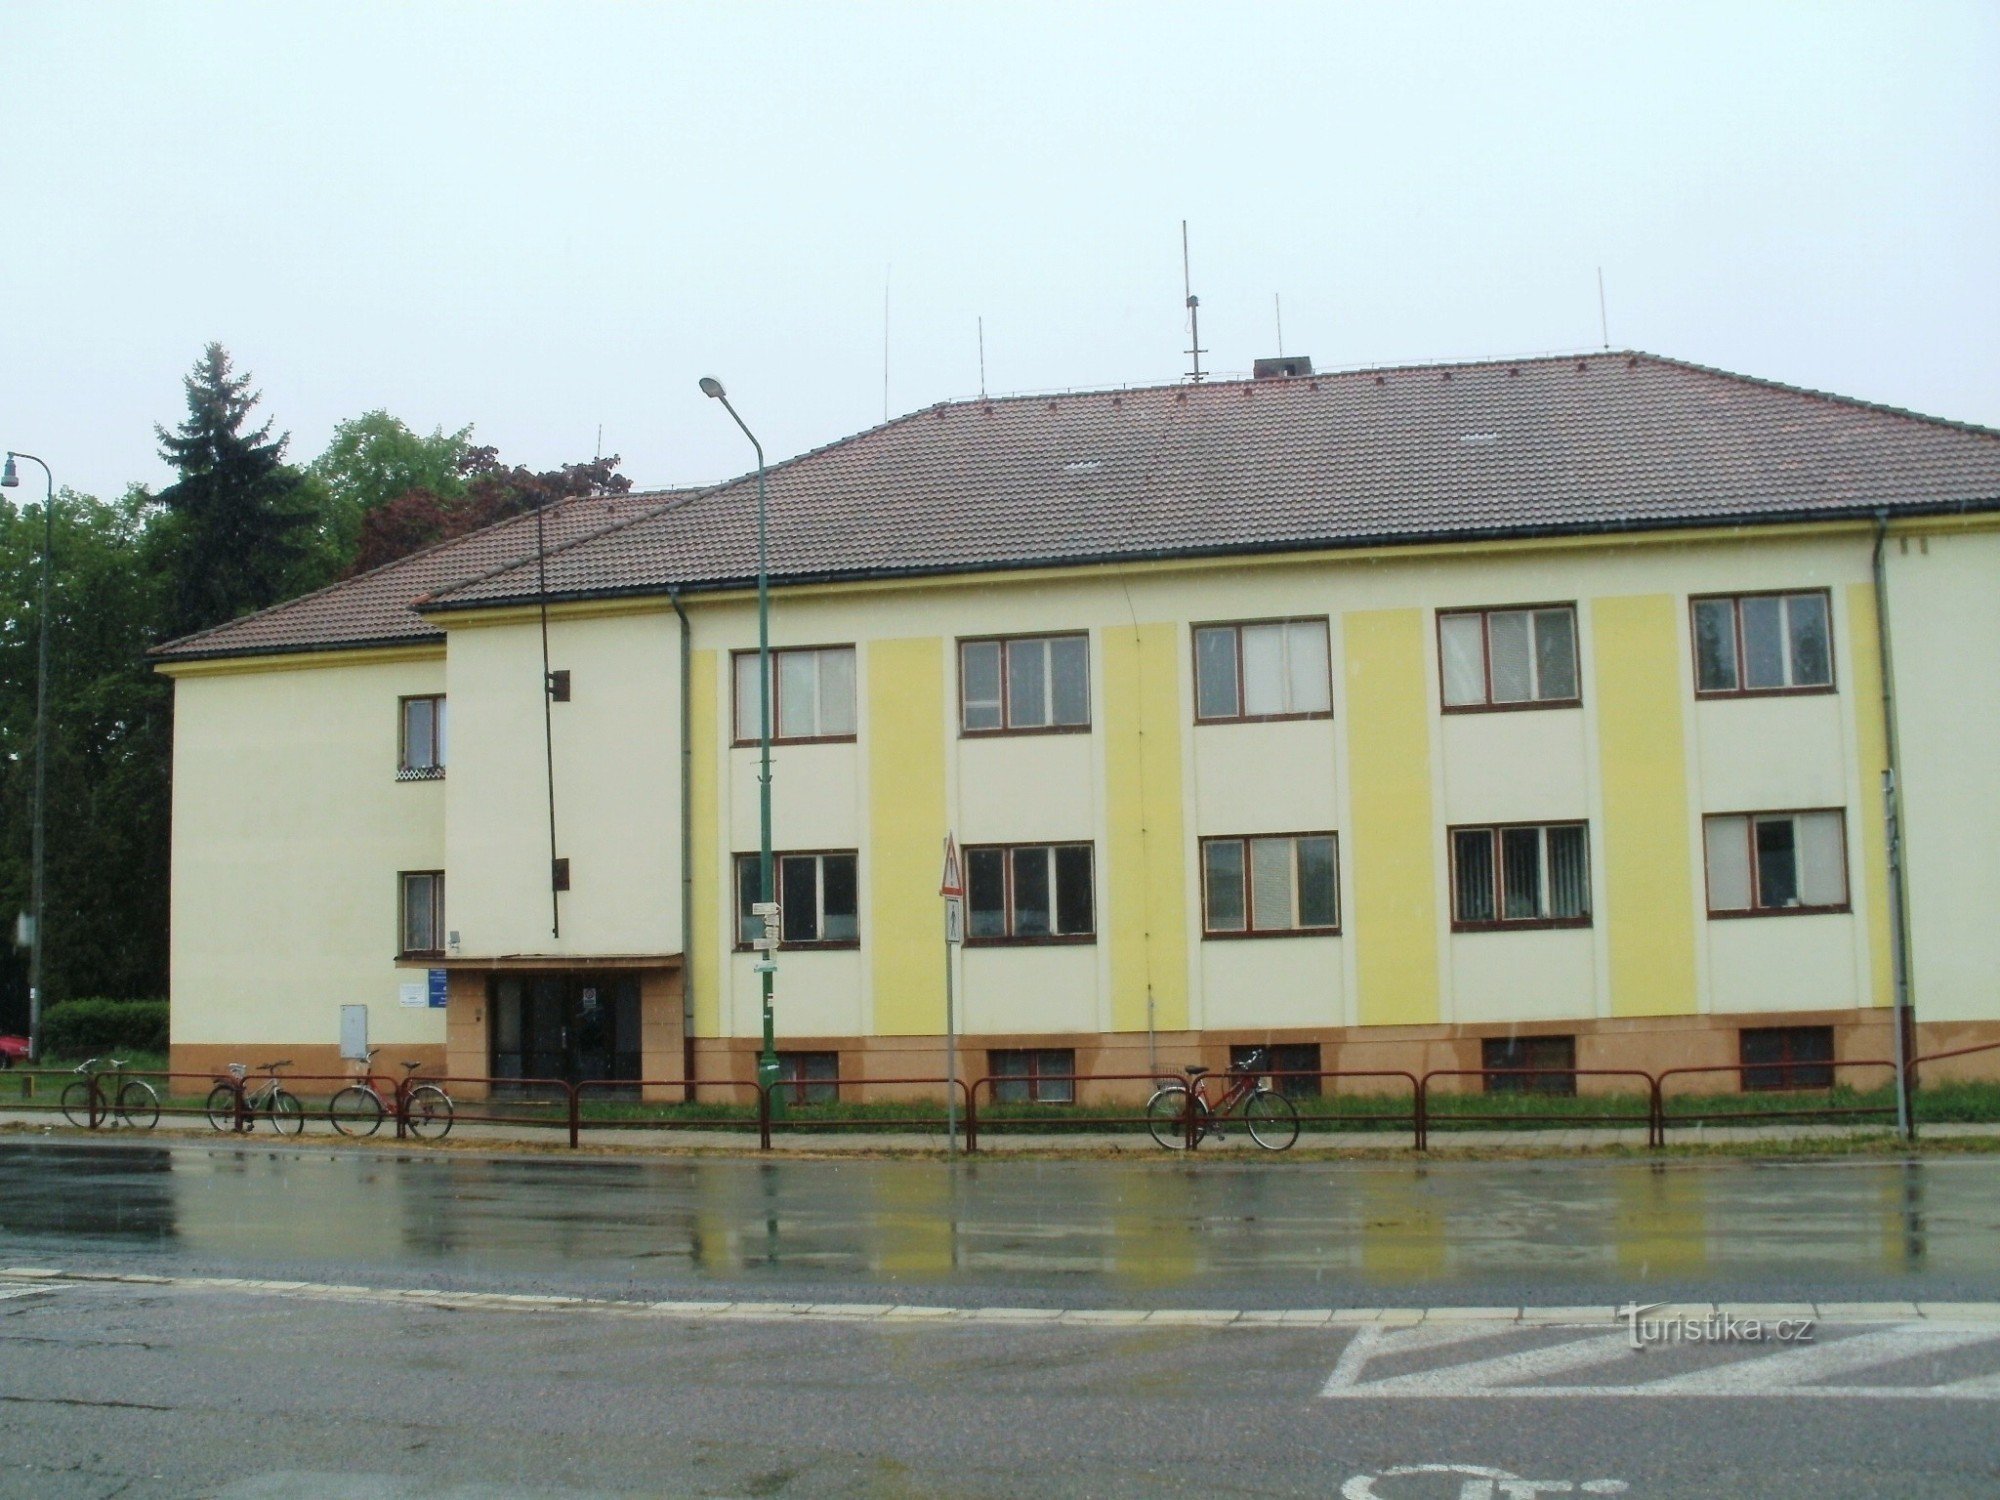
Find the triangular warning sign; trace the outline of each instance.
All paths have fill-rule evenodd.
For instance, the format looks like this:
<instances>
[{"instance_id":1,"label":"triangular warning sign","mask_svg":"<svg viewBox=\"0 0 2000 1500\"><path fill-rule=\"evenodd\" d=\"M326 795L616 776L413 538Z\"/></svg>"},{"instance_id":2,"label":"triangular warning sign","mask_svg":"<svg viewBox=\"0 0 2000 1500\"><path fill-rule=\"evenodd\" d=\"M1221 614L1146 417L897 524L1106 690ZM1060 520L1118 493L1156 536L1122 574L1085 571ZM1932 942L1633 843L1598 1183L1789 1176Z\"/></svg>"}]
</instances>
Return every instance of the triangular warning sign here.
<instances>
[{"instance_id":1,"label":"triangular warning sign","mask_svg":"<svg viewBox=\"0 0 2000 1500\"><path fill-rule=\"evenodd\" d=\"M963 898L965 890L959 851L954 836L948 833L944 845L944 860L939 895L948 898Z\"/></svg>"}]
</instances>

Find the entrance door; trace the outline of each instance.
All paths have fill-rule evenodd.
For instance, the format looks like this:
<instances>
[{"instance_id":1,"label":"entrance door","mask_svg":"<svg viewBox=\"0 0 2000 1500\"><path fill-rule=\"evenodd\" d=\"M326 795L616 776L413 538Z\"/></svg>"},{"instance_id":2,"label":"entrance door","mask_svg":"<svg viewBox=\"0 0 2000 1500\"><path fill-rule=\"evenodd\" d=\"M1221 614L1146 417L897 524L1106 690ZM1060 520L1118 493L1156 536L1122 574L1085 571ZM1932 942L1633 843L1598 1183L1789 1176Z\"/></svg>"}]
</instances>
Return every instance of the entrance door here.
<instances>
[{"instance_id":1,"label":"entrance door","mask_svg":"<svg viewBox=\"0 0 2000 1500\"><path fill-rule=\"evenodd\" d=\"M639 981L631 974L541 973L496 976L488 982L492 1076L498 1078L556 1079L566 1082L636 1080L641 1076Z\"/></svg>"}]
</instances>

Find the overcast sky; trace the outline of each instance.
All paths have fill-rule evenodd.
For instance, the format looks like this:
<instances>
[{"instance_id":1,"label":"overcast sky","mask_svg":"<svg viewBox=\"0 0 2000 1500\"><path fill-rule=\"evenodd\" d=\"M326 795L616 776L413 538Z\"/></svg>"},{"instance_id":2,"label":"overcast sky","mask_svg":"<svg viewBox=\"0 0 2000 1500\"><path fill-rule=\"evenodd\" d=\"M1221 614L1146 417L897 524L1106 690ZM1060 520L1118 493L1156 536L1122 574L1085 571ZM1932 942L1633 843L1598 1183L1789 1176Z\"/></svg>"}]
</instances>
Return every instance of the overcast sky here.
<instances>
[{"instance_id":1,"label":"overcast sky","mask_svg":"<svg viewBox=\"0 0 2000 1500\"><path fill-rule=\"evenodd\" d=\"M298 461L310 460L340 420L380 406L418 427L472 425L508 459L541 467L612 450L641 486L708 481L748 467L747 445L694 382L718 374L775 459L882 419L885 275L888 283L888 407L897 413L980 389L976 318L985 318L986 384L993 392L1167 382L1186 370L1180 220L1189 220L1207 363L1234 372L1279 349L1272 297L1282 297L1284 349L1329 367L1574 350L1599 343L1597 267L1604 268L1612 343L2000 426L2000 3L1872 5L1118 5L100 4L7 0L0 12L0 444L43 454L62 482L109 496L131 481L163 482L152 427L182 415L180 378L212 338L254 374Z\"/></svg>"}]
</instances>

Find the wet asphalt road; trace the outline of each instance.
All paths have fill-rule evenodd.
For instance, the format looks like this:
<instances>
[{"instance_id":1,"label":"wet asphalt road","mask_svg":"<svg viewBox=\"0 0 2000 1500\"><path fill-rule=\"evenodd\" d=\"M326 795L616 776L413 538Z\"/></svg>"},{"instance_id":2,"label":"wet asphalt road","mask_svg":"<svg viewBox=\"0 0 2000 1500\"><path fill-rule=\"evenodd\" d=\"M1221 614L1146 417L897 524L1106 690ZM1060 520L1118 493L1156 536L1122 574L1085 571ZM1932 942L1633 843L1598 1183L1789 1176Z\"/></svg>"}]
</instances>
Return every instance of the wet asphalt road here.
<instances>
[{"instance_id":1,"label":"wet asphalt road","mask_svg":"<svg viewBox=\"0 0 2000 1500\"><path fill-rule=\"evenodd\" d=\"M1358 1337L1353 1329L904 1325L521 1311L180 1285L0 1286L0 1497L69 1500L613 1496L1282 1494L1374 1500L1502 1500L1527 1493L1822 1500L2000 1495L2000 1398L1900 1399L1947 1381L2000 1382L2000 1324L1965 1346L1900 1344L1859 1377L1883 1392L1858 1398L1740 1392L1699 1397L1384 1394L1413 1377L1472 1383L1482 1360L1540 1361L1576 1331L1471 1329L1445 1348L1387 1333L1364 1390L1323 1395ZM934 1162L605 1161L411 1156L305 1149L107 1146L0 1141L0 1265L587 1295L1087 1307L1307 1307L1608 1302L1638 1298L1988 1300L2000 1295L2000 1164L1977 1159L1793 1164L1457 1163L1446 1166L998 1161L951 1169ZM1558 1380L1661 1378L1745 1351L1628 1355ZM1829 1326L1827 1343L1885 1335Z\"/></svg>"},{"instance_id":2,"label":"wet asphalt road","mask_svg":"<svg viewBox=\"0 0 2000 1500\"><path fill-rule=\"evenodd\" d=\"M1775 1163L1494 1162L1438 1164L1033 1162L648 1160L476 1157L288 1147L114 1146L0 1141L0 1263L585 1294L1095 1306L1303 1307L1498 1303L1555 1305L1686 1298L1744 1301L1987 1300L2000 1296L2000 1159Z\"/></svg>"}]
</instances>

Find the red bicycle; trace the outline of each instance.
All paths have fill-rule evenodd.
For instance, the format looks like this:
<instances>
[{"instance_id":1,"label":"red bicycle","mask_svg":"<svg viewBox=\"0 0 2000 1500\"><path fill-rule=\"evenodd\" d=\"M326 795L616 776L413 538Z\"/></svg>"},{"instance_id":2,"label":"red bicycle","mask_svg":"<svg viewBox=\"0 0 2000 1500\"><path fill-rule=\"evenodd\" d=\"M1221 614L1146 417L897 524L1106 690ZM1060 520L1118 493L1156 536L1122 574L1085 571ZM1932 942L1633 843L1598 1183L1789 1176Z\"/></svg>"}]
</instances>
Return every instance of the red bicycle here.
<instances>
[{"instance_id":1,"label":"red bicycle","mask_svg":"<svg viewBox=\"0 0 2000 1500\"><path fill-rule=\"evenodd\" d=\"M1149 1132L1157 1143L1168 1150L1194 1147L1211 1134L1221 1139L1223 1119L1240 1115L1257 1145L1269 1150L1285 1150L1295 1142L1300 1128L1297 1110L1291 1101L1271 1088L1269 1078L1258 1073L1268 1053L1261 1048L1228 1069L1228 1083L1220 1101L1212 1107L1207 1096L1206 1067L1187 1066L1188 1084L1176 1082L1163 1086L1152 1095L1145 1110Z\"/></svg>"},{"instance_id":2,"label":"red bicycle","mask_svg":"<svg viewBox=\"0 0 2000 1500\"><path fill-rule=\"evenodd\" d=\"M370 1073L335 1094L329 1104L329 1120L338 1133L356 1137L374 1135L386 1116L392 1114L406 1123L411 1133L421 1138L441 1139L450 1132L454 1118L453 1103L444 1089L434 1083L415 1083L411 1075L424 1064L406 1061L401 1064L406 1074L400 1081ZM366 1064L371 1065L380 1048L368 1051Z\"/></svg>"}]
</instances>

